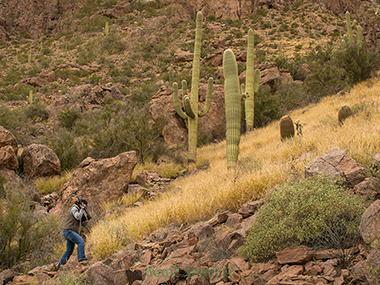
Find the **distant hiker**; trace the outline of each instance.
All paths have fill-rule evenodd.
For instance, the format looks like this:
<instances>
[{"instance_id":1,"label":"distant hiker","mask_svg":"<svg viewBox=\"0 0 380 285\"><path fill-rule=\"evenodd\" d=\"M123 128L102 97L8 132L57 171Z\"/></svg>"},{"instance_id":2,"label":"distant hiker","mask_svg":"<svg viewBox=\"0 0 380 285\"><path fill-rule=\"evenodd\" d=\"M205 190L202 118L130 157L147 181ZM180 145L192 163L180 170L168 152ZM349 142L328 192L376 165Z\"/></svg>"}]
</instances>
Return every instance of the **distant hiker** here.
<instances>
[{"instance_id":1,"label":"distant hiker","mask_svg":"<svg viewBox=\"0 0 380 285\"><path fill-rule=\"evenodd\" d=\"M87 201L84 199L78 198L67 214L64 221L64 227L63 234L66 241L66 251L56 266L57 271L62 265L66 264L73 252L76 243L77 244L78 258L79 263L83 264L87 264L87 259L85 253L85 241L81 233L82 227L86 226L87 222L91 219L87 209Z\"/></svg>"}]
</instances>

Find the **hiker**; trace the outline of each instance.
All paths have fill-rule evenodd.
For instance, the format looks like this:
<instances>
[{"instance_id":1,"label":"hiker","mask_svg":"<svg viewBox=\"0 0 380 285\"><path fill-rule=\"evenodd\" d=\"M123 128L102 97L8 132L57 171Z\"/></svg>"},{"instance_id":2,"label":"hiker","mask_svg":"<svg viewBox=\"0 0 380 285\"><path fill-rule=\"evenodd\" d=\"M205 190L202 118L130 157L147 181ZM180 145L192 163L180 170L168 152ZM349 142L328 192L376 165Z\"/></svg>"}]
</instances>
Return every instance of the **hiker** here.
<instances>
[{"instance_id":1,"label":"hiker","mask_svg":"<svg viewBox=\"0 0 380 285\"><path fill-rule=\"evenodd\" d=\"M73 252L76 243L77 244L78 258L79 263L83 264L87 264L87 259L85 253L85 242L84 238L81 234L81 230L87 223L91 218L88 212L87 207L87 200L80 198L78 198L74 205L71 208L66 217L64 221L64 227L63 234L66 241L66 251L56 266L57 271L61 266L66 264Z\"/></svg>"}]
</instances>

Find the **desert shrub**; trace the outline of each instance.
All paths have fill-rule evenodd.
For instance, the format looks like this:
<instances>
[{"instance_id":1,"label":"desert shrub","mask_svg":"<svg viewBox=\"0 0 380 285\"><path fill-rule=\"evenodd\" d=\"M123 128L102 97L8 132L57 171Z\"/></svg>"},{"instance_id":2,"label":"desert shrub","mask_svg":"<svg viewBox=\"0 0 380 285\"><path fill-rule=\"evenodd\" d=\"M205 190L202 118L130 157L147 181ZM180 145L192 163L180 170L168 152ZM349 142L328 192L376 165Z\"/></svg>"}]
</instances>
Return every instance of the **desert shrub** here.
<instances>
[{"instance_id":1,"label":"desert shrub","mask_svg":"<svg viewBox=\"0 0 380 285\"><path fill-rule=\"evenodd\" d=\"M79 139L76 139L74 134L69 131L65 129L59 129L55 134L48 139L48 144L55 152L59 158L61 162L62 169L65 170L71 169L75 167L87 156L87 152L86 145L82 143Z\"/></svg>"},{"instance_id":2,"label":"desert shrub","mask_svg":"<svg viewBox=\"0 0 380 285\"><path fill-rule=\"evenodd\" d=\"M25 109L25 113L26 117L34 121L45 121L49 118L49 114L44 105L40 103L35 103L29 106Z\"/></svg>"},{"instance_id":3,"label":"desert shrub","mask_svg":"<svg viewBox=\"0 0 380 285\"><path fill-rule=\"evenodd\" d=\"M358 227L361 215L364 210L363 201L358 197L330 181L322 178L313 178L286 185L273 191L262 208L258 211L256 220L250 231L246 242L242 249L242 254L251 260L263 260L272 257L275 252L290 246L306 245L313 247L343 248L352 245L359 237Z\"/></svg>"},{"instance_id":4,"label":"desert shrub","mask_svg":"<svg viewBox=\"0 0 380 285\"><path fill-rule=\"evenodd\" d=\"M75 123L80 117L80 112L77 110L72 109L68 109L59 113L58 117L60 126L61 126L67 129L72 129Z\"/></svg>"},{"instance_id":5,"label":"desert shrub","mask_svg":"<svg viewBox=\"0 0 380 285\"><path fill-rule=\"evenodd\" d=\"M60 274L54 284L57 285L84 285L88 284L85 279L85 277L84 275L80 275L73 273L67 272L62 273L64 274Z\"/></svg>"},{"instance_id":6,"label":"desert shrub","mask_svg":"<svg viewBox=\"0 0 380 285\"><path fill-rule=\"evenodd\" d=\"M122 39L121 35L116 32L112 32L102 40L100 46L103 52L107 52L109 54L121 53L125 49L125 45Z\"/></svg>"},{"instance_id":7,"label":"desert shrub","mask_svg":"<svg viewBox=\"0 0 380 285\"><path fill-rule=\"evenodd\" d=\"M280 118L282 114L281 111L279 97L272 93L270 87L266 85L260 87L259 92L255 96L255 126L258 127L264 126L273 120Z\"/></svg>"},{"instance_id":8,"label":"desert shrub","mask_svg":"<svg viewBox=\"0 0 380 285\"><path fill-rule=\"evenodd\" d=\"M24 194L22 190L13 188L8 191L5 187L6 197L0 200L0 226L1 230L0 241L0 268L10 267L19 262L27 258L31 254L35 254L41 247L43 243L44 246L44 250L49 250L50 235L57 229L57 221L51 217L40 218L35 215L33 211L33 204L27 195Z\"/></svg>"}]
</instances>

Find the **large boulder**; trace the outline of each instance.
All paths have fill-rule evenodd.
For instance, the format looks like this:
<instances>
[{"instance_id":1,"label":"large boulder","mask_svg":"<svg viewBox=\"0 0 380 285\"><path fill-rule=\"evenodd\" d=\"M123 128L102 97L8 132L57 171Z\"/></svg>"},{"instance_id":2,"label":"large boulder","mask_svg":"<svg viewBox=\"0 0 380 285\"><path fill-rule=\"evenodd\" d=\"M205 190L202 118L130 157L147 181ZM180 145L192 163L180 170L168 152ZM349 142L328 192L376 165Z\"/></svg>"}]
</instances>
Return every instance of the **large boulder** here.
<instances>
[{"instance_id":1,"label":"large boulder","mask_svg":"<svg viewBox=\"0 0 380 285\"><path fill-rule=\"evenodd\" d=\"M110 285L115 284L114 279L114 272L112 268L106 265L101 262L98 262L90 266L86 273L88 283L94 285Z\"/></svg>"},{"instance_id":2,"label":"large boulder","mask_svg":"<svg viewBox=\"0 0 380 285\"><path fill-rule=\"evenodd\" d=\"M305 177L316 176L325 176L330 177L334 179L340 179L346 182L349 186L354 186L364 180L366 176L364 167L347 155L346 152L338 148L334 148L324 155L315 159L305 170Z\"/></svg>"},{"instance_id":3,"label":"large boulder","mask_svg":"<svg viewBox=\"0 0 380 285\"><path fill-rule=\"evenodd\" d=\"M26 147L25 147L22 154L23 168L25 176L29 178L33 178L40 177L58 175L61 173L61 166L60 161L58 157L53 150L45 145L37 144L32 144Z\"/></svg>"},{"instance_id":4,"label":"large boulder","mask_svg":"<svg viewBox=\"0 0 380 285\"><path fill-rule=\"evenodd\" d=\"M378 238L380 237L380 200L377 200L371 204L366 210L362 216L361 220L360 229L361 235L364 241L368 244L370 244Z\"/></svg>"},{"instance_id":5,"label":"large boulder","mask_svg":"<svg viewBox=\"0 0 380 285\"><path fill-rule=\"evenodd\" d=\"M0 169L8 169L16 171L18 170L18 161L16 153L14 148L10 145L3 147L0 148Z\"/></svg>"},{"instance_id":6,"label":"large boulder","mask_svg":"<svg viewBox=\"0 0 380 285\"><path fill-rule=\"evenodd\" d=\"M80 196L88 200L91 206L95 206L97 207L105 201L112 199L118 198L128 191L128 186L131 180L132 173L134 168L137 163L137 155L135 151L128 152L122 153L115 157L96 160L86 159L88 163L83 163L81 167L75 170L71 178L64 186L61 192L61 199L57 204L56 209L62 209L62 206L69 206L75 197Z\"/></svg>"},{"instance_id":7,"label":"large boulder","mask_svg":"<svg viewBox=\"0 0 380 285\"><path fill-rule=\"evenodd\" d=\"M163 85L160 90L154 95L150 103L150 113L154 121L165 120L165 125L162 132L163 137L166 143L171 147L185 147L187 144L187 130L185 121L176 114L172 102L172 90ZM209 112L203 117L199 119L199 137L211 140L215 140L222 139L225 135L225 115L224 108L223 85L214 85L214 92ZM199 107L201 111L203 107L207 90L207 84L201 84L200 89L200 102Z\"/></svg>"},{"instance_id":8,"label":"large boulder","mask_svg":"<svg viewBox=\"0 0 380 285\"><path fill-rule=\"evenodd\" d=\"M0 148L7 146L12 146L16 151L17 147L17 141L14 135L8 130L1 126L0 127Z\"/></svg>"}]
</instances>

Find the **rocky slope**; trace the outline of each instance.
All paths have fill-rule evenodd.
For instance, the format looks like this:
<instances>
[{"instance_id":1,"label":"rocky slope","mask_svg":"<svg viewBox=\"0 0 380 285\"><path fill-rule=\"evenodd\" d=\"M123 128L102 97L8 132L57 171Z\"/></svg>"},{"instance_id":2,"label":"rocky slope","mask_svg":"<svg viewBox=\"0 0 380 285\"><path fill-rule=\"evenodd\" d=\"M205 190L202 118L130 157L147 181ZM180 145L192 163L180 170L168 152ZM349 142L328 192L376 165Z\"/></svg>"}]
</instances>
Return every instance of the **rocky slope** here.
<instances>
[{"instance_id":1,"label":"rocky slope","mask_svg":"<svg viewBox=\"0 0 380 285\"><path fill-rule=\"evenodd\" d=\"M10 270L0 273L1 284L55 284L61 275L68 271L77 276L82 276L91 284L97 285L108 284L215 284L340 284L377 284L378 280L372 270L380 263L379 252L370 245L380 232L379 209L380 181L378 177L368 176L367 170L350 157L342 150L336 148L314 161L305 169L306 176L325 175L335 179L339 178L349 186L349 190L367 199L369 207L362 216L360 229L363 240L350 248L314 249L303 246L285 249L276 253L276 258L265 263L252 263L239 256L238 248L243 244L249 229L255 222L255 214L266 200L259 200L246 203L236 212L222 211L209 220L190 225L174 225L154 232L141 241L131 243L121 251L100 262L92 262L90 266L79 267L73 262L62 272L58 273L51 271L51 266L45 266L33 269L28 275L15 276ZM379 153L373 158L373 168L380 168Z\"/></svg>"},{"instance_id":2,"label":"rocky slope","mask_svg":"<svg viewBox=\"0 0 380 285\"><path fill-rule=\"evenodd\" d=\"M207 18L202 67L202 77L204 82L209 75L217 79L216 97L210 118L204 124L203 141L219 140L223 135L223 119L218 119L221 108L221 55L226 46L237 50L239 66L243 66L245 61L245 37L248 27L253 27L257 35L258 63L263 75L262 84L272 84L277 81L293 82L288 70L277 70L273 62L279 57L293 58L331 40L344 32L344 18L341 13L349 9L365 29L367 41L375 45L379 42L379 22L375 12L376 6L369 1L234 1L150 1L144 5L137 1L81 1L74 3L66 1L25 1L2 1L0 12L0 32L3 36L0 52L0 74L3 79L0 85L2 104L14 110L26 110L28 105L25 99L33 89L35 99L47 107L43 116L32 118L14 127L23 143L41 142L46 143L58 127L58 115L69 108L83 113L96 109L103 109L111 101L123 101L127 104L136 104L135 101L152 99L150 106L150 114L155 121L168 120L168 126L163 131L163 137L169 145L182 145L186 138L184 123L174 115L168 104L171 82L190 78L192 38L192 18L197 10L203 10ZM106 21L110 21L111 35L105 37L102 30ZM163 105L165 112L158 112Z\"/></svg>"}]
</instances>

